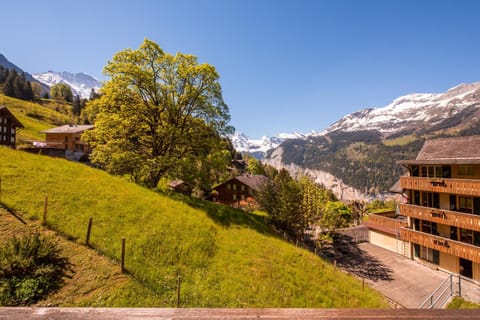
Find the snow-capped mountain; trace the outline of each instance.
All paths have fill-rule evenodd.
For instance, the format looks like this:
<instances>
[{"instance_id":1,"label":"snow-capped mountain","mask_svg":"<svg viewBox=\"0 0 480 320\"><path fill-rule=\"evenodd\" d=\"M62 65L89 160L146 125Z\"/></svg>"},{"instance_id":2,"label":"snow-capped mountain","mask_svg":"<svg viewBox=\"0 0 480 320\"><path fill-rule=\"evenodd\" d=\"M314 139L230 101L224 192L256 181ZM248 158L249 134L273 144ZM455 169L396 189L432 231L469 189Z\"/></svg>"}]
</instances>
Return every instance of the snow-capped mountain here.
<instances>
[{"instance_id":1,"label":"snow-capped mountain","mask_svg":"<svg viewBox=\"0 0 480 320\"><path fill-rule=\"evenodd\" d=\"M364 130L377 130L386 136L414 127L432 126L438 124L447 118L455 115L480 100L480 82L468 84L462 84L448 90L444 93L423 93L411 94L399 97L387 106L379 108L369 108L347 115L327 128L322 134L339 130L348 132Z\"/></svg>"},{"instance_id":2,"label":"snow-capped mountain","mask_svg":"<svg viewBox=\"0 0 480 320\"><path fill-rule=\"evenodd\" d=\"M78 95L82 98L89 98L92 87L97 93L102 85L102 83L93 77L87 74L83 73L77 73L75 74L67 72L61 72L49 71L45 73L41 73L33 74L33 77L39 81L49 86L62 82L70 86L74 95Z\"/></svg>"},{"instance_id":3,"label":"snow-capped mountain","mask_svg":"<svg viewBox=\"0 0 480 320\"><path fill-rule=\"evenodd\" d=\"M462 84L452 88L443 93L416 93L398 97L386 106L377 108L367 108L347 115L320 132L312 131L306 134L295 132L291 134L282 134L272 137L263 136L259 139L252 139L241 133L235 133L230 138L237 151L250 153L261 159L269 150L276 148L287 139L308 139L314 137L320 137L336 131L351 132L366 130L375 130L381 132L384 137L406 131L416 131L438 125L447 119L457 117L467 108L480 102L480 82L468 84Z\"/></svg>"},{"instance_id":4,"label":"snow-capped mountain","mask_svg":"<svg viewBox=\"0 0 480 320\"><path fill-rule=\"evenodd\" d=\"M442 93L419 93L402 96L383 107L364 109L345 116L318 134L307 135L304 139L285 141L280 145L267 153L262 161L279 169L284 167L292 174L308 175L317 182L321 183L333 191L339 199L348 200L368 199L372 197L382 197L404 171L396 162L402 159L414 159L426 139L433 139L434 137L480 135L480 82L468 84L461 84Z\"/></svg>"},{"instance_id":5,"label":"snow-capped mountain","mask_svg":"<svg viewBox=\"0 0 480 320\"><path fill-rule=\"evenodd\" d=\"M295 132L291 134L285 133L278 134L277 136L271 137L263 136L259 139L253 139L242 133L237 132L229 136L229 137L236 151L243 153L248 153L260 159L263 157L268 150L273 149L277 147L283 142L288 139L303 138L307 136L300 132Z\"/></svg>"}]
</instances>

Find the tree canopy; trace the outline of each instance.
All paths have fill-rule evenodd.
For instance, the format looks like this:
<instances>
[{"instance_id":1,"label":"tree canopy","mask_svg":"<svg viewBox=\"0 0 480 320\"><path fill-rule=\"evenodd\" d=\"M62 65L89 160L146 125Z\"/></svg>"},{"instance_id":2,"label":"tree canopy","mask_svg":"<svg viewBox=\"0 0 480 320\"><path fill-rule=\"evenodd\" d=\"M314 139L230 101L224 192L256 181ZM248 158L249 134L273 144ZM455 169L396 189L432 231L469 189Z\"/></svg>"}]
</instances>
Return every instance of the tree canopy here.
<instances>
[{"instance_id":1,"label":"tree canopy","mask_svg":"<svg viewBox=\"0 0 480 320\"><path fill-rule=\"evenodd\" d=\"M203 165L201 159L216 163L224 157L211 157L215 153L223 154L226 149L226 143L222 137L233 130L228 124L230 119L228 107L224 102L218 74L213 66L205 63L199 64L195 56L181 53L173 55L165 52L154 42L146 39L137 49L126 49L116 54L104 69L104 73L111 78L101 88L100 97L88 103L87 109L95 123L95 129L90 131L88 136L93 148L91 160L112 173L119 174L130 174L136 181L151 187L156 187L161 177L171 173L179 174L183 172L190 174L193 168L201 168L208 171L209 165ZM229 164L225 160L224 168ZM179 166L185 169L179 171Z\"/></svg>"},{"instance_id":2,"label":"tree canopy","mask_svg":"<svg viewBox=\"0 0 480 320\"><path fill-rule=\"evenodd\" d=\"M50 87L50 94L51 98L59 100L63 100L67 102L72 102L73 100L73 93L71 87L65 83L61 82L56 84L55 84Z\"/></svg>"}]
</instances>

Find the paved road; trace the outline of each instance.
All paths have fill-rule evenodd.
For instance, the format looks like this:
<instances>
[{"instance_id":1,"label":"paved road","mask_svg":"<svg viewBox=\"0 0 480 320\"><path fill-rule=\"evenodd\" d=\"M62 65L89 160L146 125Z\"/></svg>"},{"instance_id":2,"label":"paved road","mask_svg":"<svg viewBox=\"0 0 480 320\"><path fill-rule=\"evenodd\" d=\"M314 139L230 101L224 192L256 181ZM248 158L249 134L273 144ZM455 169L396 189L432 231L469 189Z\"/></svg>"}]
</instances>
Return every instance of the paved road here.
<instances>
[{"instance_id":1,"label":"paved road","mask_svg":"<svg viewBox=\"0 0 480 320\"><path fill-rule=\"evenodd\" d=\"M362 278L372 287L380 292L384 295L405 308L416 308L448 277L447 273L429 267L374 245L367 243L362 243L357 246L353 246L343 250L343 254L337 257L337 265L341 268ZM465 297L470 300L480 302L480 287L462 280L462 292Z\"/></svg>"}]
</instances>

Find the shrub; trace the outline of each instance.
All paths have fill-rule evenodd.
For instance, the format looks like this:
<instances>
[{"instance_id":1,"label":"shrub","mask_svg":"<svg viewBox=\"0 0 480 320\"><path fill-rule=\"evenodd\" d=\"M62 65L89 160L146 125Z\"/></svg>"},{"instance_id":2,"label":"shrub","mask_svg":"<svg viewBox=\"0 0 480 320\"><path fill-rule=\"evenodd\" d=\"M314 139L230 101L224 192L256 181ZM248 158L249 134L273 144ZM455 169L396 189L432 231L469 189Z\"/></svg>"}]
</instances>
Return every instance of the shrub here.
<instances>
[{"instance_id":1,"label":"shrub","mask_svg":"<svg viewBox=\"0 0 480 320\"><path fill-rule=\"evenodd\" d=\"M57 243L53 238L41 236L38 232L18 238L14 237L7 243L0 248L0 304L5 306L26 305L36 302L58 288L62 283L62 279L69 266L68 260L60 255L60 250Z\"/></svg>"}]
</instances>

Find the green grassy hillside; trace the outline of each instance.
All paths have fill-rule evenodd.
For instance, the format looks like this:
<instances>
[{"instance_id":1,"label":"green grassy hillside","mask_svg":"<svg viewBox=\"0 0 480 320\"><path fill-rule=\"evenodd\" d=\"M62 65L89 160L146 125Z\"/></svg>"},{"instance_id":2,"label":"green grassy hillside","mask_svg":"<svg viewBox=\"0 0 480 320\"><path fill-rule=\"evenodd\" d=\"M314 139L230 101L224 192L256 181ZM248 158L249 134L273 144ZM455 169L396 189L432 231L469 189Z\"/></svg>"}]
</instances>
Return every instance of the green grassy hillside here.
<instances>
[{"instance_id":1,"label":"green grassy hillside","mask_svg":"<svg viewBox=\"0 0 480 320\"><path fill-rule=\"evenodd\" d=\"M17 144L22 145L24 141L35 140L44 140L45 138L44 134L40 134L39 132L53 127L76 122L72 116L67 115L70 107L65 103L52 100L42 100L42 104L26 101L10 97L0 94L0 106L6 106L25 127L18 130L17 137Z\"/></svg>"},{"instance_id":2,"label":"green grassy hillside","mask_svg":"<svg viewBox=\"0 0 480 320\"><path fill-rule=\"evenodd\" d=\"M43 300L38 302L36 306L121 306L130 301L130 296L134 295L139 305L153 305L157 298L153 292L130 277L120 272L120 268L111 260L104 256L98 254L93 250L87 247L68 240L40 226L40 221L29 221L26 225L4 209L0 207L0 244L6 243L14 236L19 237L41 231L41 234L55 237L61 251L61 255L67 258L70 263L68 274L61 288Z\"/></svg>"},{"instance_id":3,"label":"green grassy hillside","mask_svg":"<svg viewBox=\"0 0 480 320\"><path fill-rule=\"evenodd\" d=\"M154 293L156 299L146 299L134 291L124 293L118 297L98 296L95 302L78 299L74 302L65 301L62 305L171 306L175 305L177 276L181 276L182 307L293 307L370 308L387 307L386 303L379 294L367 288L363 292L361 282L336 270L329 264L307 251L295 247L277 238L265 224L262 217L205 202L179 201L143 188L137 185L77 163L0 148L1 201L7 206L19 212L27 219L40 220L43 214L44 199L48 194L48 212L47 221L50 227L79 243L84 242L89 217L94 218L90 244L100 252L117 261L120 256L122 236L126 238L126 268L133 277ZM106 281L100 276L99 281Z\"/></svg>"}]
</instances>

